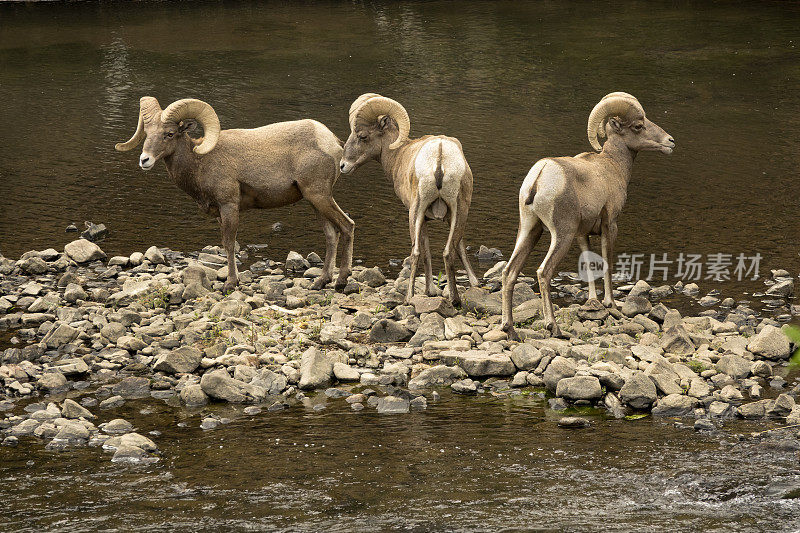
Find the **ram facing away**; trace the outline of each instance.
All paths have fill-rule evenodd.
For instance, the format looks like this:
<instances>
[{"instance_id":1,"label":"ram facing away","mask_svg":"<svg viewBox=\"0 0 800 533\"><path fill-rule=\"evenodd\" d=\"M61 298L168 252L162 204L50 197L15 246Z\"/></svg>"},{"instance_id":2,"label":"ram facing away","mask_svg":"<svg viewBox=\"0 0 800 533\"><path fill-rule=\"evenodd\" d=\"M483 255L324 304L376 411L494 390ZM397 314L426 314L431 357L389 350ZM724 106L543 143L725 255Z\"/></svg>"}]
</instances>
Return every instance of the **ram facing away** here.
<instances>
[{"instance_id":1,"label":"ram facing away","mask_svg":"<svg viewBox=\"0 0 800 533\"><path fill-rule=\"evenodd\" d=\"M514 250L503 272L502 328L513 339L518 340L512 316L512 292L518 276L527 258L547 226L550 233L550 247L537 272L546 323L553 336L562 336L556 321L550 293L550 282L557 266L567 253L573 241L577 240L582 251L589 251L589 235L600 235L603 260L608 267L604 269L604 296L602 305L615 308L610 265L614 264L613 253L617 230L617 218L624 206L634 158L641 151L657 151L670 155L675 147L674 139L660 127L647 118L639 101L629 93L615 92L607 95L593 108L588 121L588 139L598 153L583 153L573 157L542 158L531 168L521 187L518 200L520 222ZM589 277L589 300L598 299L594 279ZM602 147L599 140L602 136L607 139Z\"/></svg>"},{"instance_id":2,"label":"ram facing away","mask_svg":"<svg viewBox=\"0 0 800 533\"><path fill-rule=\"evenodd\" d=\"M454 260L457 253L467 272L471 285L477 285L478 281L468 260L463 239L473 190L473 176L458 139L441 135L409 139L410 119L404 107L394 100L371 92L360 96L350 107L349 118L351 132L345 144L340 167L343 174L349 174L368 160L377 160L392 180L396 194L409 211L409 227L412 246L409 284L405 299L409 303L414 294L416 274L421 255L424 262L427 295L432 295L432 268L426 224L428 220L448 220L449 233L443 253L450 301L457 305L461 301L455 282Z\"/></svg>"},{"instance_id":3,"label":"ram facing away","mask_svg":"<svg viewBox=\"0 0 800 533\"><path fill-rule=\"evenodd\" d=\"M221 130L217 114L209 104L195 99L178 100L162 110L155 97L141 97L137 130L130 140L116 145L118 151L129 151L145 141L138 165L144 170L151 170L158 160L164 160L168 174L178 187L191 196L206 213L219 218L229 269L224 291L232 290L239 282L234 251L240 211L253 208L272 208L284 206L306 199L310 202L322 225L326 241L326 251L322 275L314 281L313 288L318 290L331 281L340 236L342 241L343 254L335 287L338 291L344 288L351 269L354 223L337 204L332 195L333 187L340 175L339 163L342 153L341 143L334 134L319 122L307 119L273 124L258 128ZM199 140L187 135L200 123L205 134Z\"/></svg>"}]
</instances>

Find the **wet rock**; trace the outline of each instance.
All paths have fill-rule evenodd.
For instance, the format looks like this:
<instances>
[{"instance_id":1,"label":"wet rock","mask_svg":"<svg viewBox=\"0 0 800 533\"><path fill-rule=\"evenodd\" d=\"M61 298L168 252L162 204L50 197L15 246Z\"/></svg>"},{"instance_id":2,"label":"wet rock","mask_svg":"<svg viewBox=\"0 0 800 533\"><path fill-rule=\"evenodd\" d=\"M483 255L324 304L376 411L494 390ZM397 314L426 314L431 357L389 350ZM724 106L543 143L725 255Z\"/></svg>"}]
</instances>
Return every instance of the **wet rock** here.
<instances>
[{"instance_id":1,"label":"wet rock","mask_svg":"<svg viewBox=\"0 0 800 533\"><path fill-rule=\"evenodd\" d=\"M48 271L49 268L47 264L41 257L33 256L19 261L18 264L19 268L24 272L31 275L41 275Z\"/></svg>"},{"instance_id":2,"label":"wet rock","mask_svg":"<svg viewBox=\"0 0 800 533\"><path fill-rule=\"evenodd\" d=\"M130 376L123 379L112 387L112 393L126 399L133 399L149 397L150 395L150 380L144 377Z\"/></svg>"},{"instance_id":3,"label":"wet rock","mask_svg":"<svg viewBox=\"0 0 800 533\"><path fill-rule=\"evenodd\" d=\"M90 411L71 399L67 399L63 402L62 409L62 415L64 418L73 419L81 418L92 419L96 417Z\"/></svg>"},{"instance_id":4,"label":"wet rock","mask_svg":"<svg viewBox=\"0 0 800 533\"><path fill-rule=\"evenodd\" d=\"M132 432L134 428L131 423L121 418L117 418L110 421L106 423L100 425L100 429L101 429L106 433L112 435L119 435L128 433Z\"/></svg>"},{"instance_id":5,"label":"wet rock","mask_svg":"<svg viewBox=\"0 0 800 533\"><path fill-rule=\"evenodd\" d=\"M108 230L104 224L94 224L90 222L86 222L86 230L81 233L81 238L95 243L103 240L108 234Z\"/></svg>"},{"instance_id":6,"label":"wet rock","mask_svg":"<svg viewBox=\"0 0 800 533\"><path fill-rule=\"evenodd\" d=\"M64 443L68 443L73 444L88 440L90 433L86 426L78 421L71 420L61 425L53 441Z\"/></svg>"},{"instance_id":7,"label":"wet rock","mask_svg":"<svg viewBox=\"0 0 800 533\"><path fill-rule=\"evenodd\" d=\"M720 393L720 397L724 402L730 403L737 404L741 402L744 398L740 390L735 386L730 384L723 387Z\"/></svg>"},{"instance_id":8,"label":"wet rock","mask_svg":"<svg viewBox=\"0 0 800 533\"><path fill-rule=\"evenodd\" d=\"M591 424L589 420L585 418L581 417L561 417L558 422L558 426L564 428L568 428L572 429L589 427Z\"/></svg>"},{"instance_id":9,"label":"wet rock","mask_svg":"<svg viewBox=\"0 0 800 533\"><path fill-rule=\"evenodd\" d=\"M573 377L577 371L577 367L575 361L561 356L556 356L547 367L542 376L546 387L551 393L555 393L559 382L565 378Z\"/></svg>"},{"instance_id":10,"label":"wet rock","mask_svg":"<svg viewBox=\"0 0 800 533\"><path fill-rule=\"evenodd\" d=\"M229 374L223 369L219 369L210 372L206 372L201 379L200 384L202 391L210 397L234 403L240 403L262 399L267 394L263 388L231 378Z\"/></svg>"},{"instance_id":11,"label":"wet rock","mask_svg":"<svg viewBox=\"0 0 800 533\"><path fill-rule=\"evenodd\" d=\"M777 327L770 325L766 325L758 334L752 338L746 348L754 354L763 358L776 360L789 358L790 352L790 345L788 337Z\"/></svg>"},{"instance_id":12,"label":"wet rock","mask_svg":"<svg viewBox=\"0 0 800 533\"><path fill-rule=\"evenodd\" d=\"M180 399L188 406L199 406L206 405L209 400L208 395L203 390L200 384L194 384L183 387L180 393Z\"/></svg>"},{"instance_id":13,"label":"wet rock","mask_svg":"<svg viewBox=\"0 0 800 533\"><path fill-rule=\"evenodd\" d=\"M388 319L382 319L374 324L370 331L370 341L377 343L394 343L407 341L412 337L412 333L406 328L396 321Z\"/></svg>"},{"instance_id":14,"label":"wet rock","mask_svg":"<svg viewBox=\"0 0 800 533\"><path fill-rule=\"evenodd\" d=\"M737 355L723 355L716 364L715 367L717 371L727 374L736 380L740 380L749 376L751 367L751 362Z\"/></svg>"},{"instance_id":15,"label":"wet rock","mask_svg":"<svg viewBox=\"0 0 800 533\"><path fill-rule=\"evenodd\" d=\"M378 266L361 271L357 278L358 281L370 287L376 288L386 284L386 279Z\"/></svg>"},{"instance_id":16,"label":"wet rock","mask_svg":"<svg viewBox=\"0 0 800 533\"><path fill-rule=\"evenodd\" d=\"M333 367L335 360L330 354L323 353L315 347L311 347L302 354L300 370L301 376L298 385L300 389L312 389L324 386L330 383L333 377Z\"/></svg>"},{"instance_id":17,"label":"wet rock","mask_svg":"<svg viewBox=\"0 0 800 533\"><path fill-rule=\"evenodd\" d=\"M116 344L117 348L123 349L132 352L136 352L145 348L147 345L145 342L138 338L131 336L124 335L119 337Z\"/></svg>"},{"instance_id":18,"label":"wet rock","mask_svg":"<svg viewBox=\"0 0 800 533\"><path fill-rule=\"evenodd\" d=\"M510 376L516 372L516 368L508 355L502 354L490 354L489 352L480 350L465 351L448 351L440 353L440 359L445 363L449 365L454 364L460 367L471 377Z\"/></svg>"},{"instance_id":19,"label":"wet rock","mask_svg":"<svg viewBox=\"0 0 800 533\"><path fill-rule=\"evenodd\" d=\"M695 431L715 431L716 427L713 422L709 419L705 418L702 418L695 421L694 426L693 425Z\"/></svg>"},{"instance_id":20,"label":"wet rock","mask_svg":"<svg viewBox=\"0 0 800 533\"><path fill-rule=\"evenodd\" d=\"M648 376L643 373L636 373L627 379L624 386L619 390L619 399L634 408L642 410L650 407L657 398L657 392L655 384Z\"/></svg>"},{"instance_id":21,"label":"wet rock","mask_svg":"<svg viewBox=\"0 0 800 533\"><path fill-rule=\"evenodd\" d=\"M464 379L455 382L451 384L451 388L455 393L464 394L474 394L477 392L478 384L471 379Z\"/></svg>"},{"instance_id":22,"label":"wet rock","mask_svg":"<svg viewBox=\"0 0 800 533\"><path fill-rule=\"evenodd\" d=\"M106 255L98 245L85 239L78 239L67 244L64 249L66 255L77 263L85 263L97 260L105 259Z\"/></svg>"},{"instance_id":23,"label":"wet rock","mask_svg":"<svg viewBox=\"0 0 800 533\"><path fill-rule=\"evenodd\" d=\"M218 419L211 417L205 417L202 421L200 425L200 429L206 430L215 429L220 423Z\"/></svg>"},{"instance_id":24,"label":"wet rock","mask_svg":"<svg viewBox=\"0 0 800 533\"><path fill-rule=\"evenodd\" d=\"M479 261L484 262L492 261L496 261L502 259L503 255L499 249L495 248L489 248L484 245L480 245L478 252L475 254Z\"/></svg>"},{"instance_id":25,"label":"wet rock","mask_svg":"<svg viewBox=\"0 0 800 533\"><path fill-rule=\"evenodd\" d=\"M766 378L770 378L773 375L772 368L769 364L764 361L759 360L752 363L750 369L750 373L755 376Z\"/></svg>"},{"instance_id":26,"label":"wet rock","mask_svg":"<svg viewBox=\"0 0 800 533\"><path fill-rule=\"evenodd\" d=\"M758 401L745 404L738 407L736 412L739 417L746 419L759 419L765 417L767 409L770 406L771 400L760 400Z\"/></svg>"},{"instance_id":27,"label":"wet rock","mask_svg":"<svg viewBox=\"0 0 800 533\"><path fill-rule=\"evenodd\" d=\"M419 315L430 313L437 313L444 317L452 317L456 315L456 311L450 302L445 298L438 296L428 296L417 294L412 298L410 303L414 306L415 312Z\"/></svg>"},{"instance_id":28,"label":"wet rock","mask_svg":"<svg viewBox=\"0 0 800 533\"><path fill-rule=\"evenodd\" d=\"M571 401L584 400L593 401L602 398L602 390L601 385L597 377L593 376L575 376L564 378L558 381L556 389L556 396L564 398Z\"/></svg>"},{"instance_id":29,"label":"wet rock","mask_svg":"<svg viewBox=\"0 0 800 533\"><path fill-rule=\"evenodd\" d=\"M159 356L156 360L153 366L153 370L169 373L190 373L197 369L203 357L202 352L196 348L189 346L183 346Z\"/></svg>"},{"instance_id":30,"label":"wet rock","mask_svg":"<svg viewBox=\"0 0 800 533\"><path fill-rule=\"evenodd\" d=\"M661 374L651 374L650 377L653 381L659 391L666 395L682 394L683 390L679 385L677 379L669 375Z\"/></svg>"},{"instance_id":31,"label":"wet rock","mask_svg":"<svg viewBox=\"0 0 800 533\"><path fill-rule=\"evenodd\" d=\"M658 400L657 404L653 408L651 413L655 416L685 416L691 413L694 407L694 399L680 394L670 394Z\"/></svg>"},{"instance_id":32,"label":"wet rock","mask_svg":"<svg viewBox=\"0 0 800 533\"><path fill-rule=\"evenodd\" d=\"M377 406L377 412L384 414L393 414L408 413L410 409L410 401L406 399L394 396L387 396L378 399Z\"/></svg>"},{"instance_id":33,"label":"wet rock","mask_svg":"<svg viewBox=\"0 0 800 533\"><path fill-rule=\"evenodd\" d=\"M793 397L787 394L780 394L775 398L774 402L768 405L766 411L766 416L773 418L783 418L789 415L795 407L795 401Z\"/></svg>"},{"instance_id":34,"label":"wet rock","mask_svg":"<svg viewBox=\"0 0 800 533\"><path fill-rule=\"evenodd\" d=\"M429 341L444 340L444 320L441 315L433 312L423 316L422 321L418 327L416 332L408 342L410 346L417 347L421 346Z\"/></svg>"},{"instance_id":35,"label":"wet rock","mask_svg":"<svg viewBox=\"0 0 800 533\"><path fill-rule=\"evenodd\" d=\"M119 436L112 437L104 442L103 448L116 450L122 446L129 446L136 447L148 452L156 452L158 448L152 440L136 432L132 432Z\"/></svg>"},{"instance_id":36,"label":"wet rock","mask_svg":"<svg viewBox=\"0 0 800 533\"><path fill-rule=\"evenodd\" d=\"M88 373L89 371L89 367L83 359L79 358L66 358L58 361L54 363L54 367L59 371L66 376L73 376Z\"/></svg>"},{"instance_id":37,"label":"wet rock","mask_svg":"<svg viewBox=\"0 0 800 533\"><path fill-rule=\"evenodd\" d=\"M778 297L783 298L792 296L794 292L794 281L790 279L787 280L779 281L774 284L768 288L765 294L768 296Z\"/></svg>"},{"instance_id":38,"label":"wet rock","mask_svg":"<svg viewBox=\"0 0 800 533\"><path fill-rule=\"evenodd\" d=\"M99 407L102 409L109 409L116 408L124 404L124 397L117 395L108 398L99 403Z\"/></svg>"},{"instance_id":39,"label":"wet rock","mask_svg":"<svg viewBox=\"0 0 800 533\"><path fill-rule=\"evenodd\" d=\"M422 371L410 381L408 385L410 389L418 389L429 388L439 386L448 386L455 382L466 378L467 374L462 368L455 366L438 365Z\"/></svg>"}]
</instances>

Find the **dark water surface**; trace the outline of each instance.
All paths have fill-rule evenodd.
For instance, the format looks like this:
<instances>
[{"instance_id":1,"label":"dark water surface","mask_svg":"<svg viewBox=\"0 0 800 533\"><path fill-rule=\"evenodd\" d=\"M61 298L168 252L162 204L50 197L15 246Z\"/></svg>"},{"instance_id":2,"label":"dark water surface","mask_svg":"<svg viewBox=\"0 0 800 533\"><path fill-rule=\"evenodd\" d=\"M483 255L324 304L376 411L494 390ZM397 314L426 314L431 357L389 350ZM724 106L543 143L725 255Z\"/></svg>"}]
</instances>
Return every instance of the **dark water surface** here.
<instances>
[{"instance_id":1,"label":"dark water surface","mask_svg":"<svg viewBox=\"0 0 800 533\"><path fill-rule=\"evenodd\" d=\"M32 248L60 247L72 237L63 234L67 223L104 222L112 233L103 245L107 252L128 254L155 244L189 252L220 241L216 221L199 214L192 200L171 183L161 162L150 174L138 169L138 152L117 153L113 144L128 139L135 129L140 95L154 95L164 106L181 97L200 97L213 105L224 127L251 127L312 116L329 126L343 140L348 134L347 109L357 95L372 91L400 99L411 115L413 135L442 132L460 138L476 177L466 244L497 246L510 255L517 226L516 196L524 176L538 157L569 155L590 149L585 133L588 113L601 96L616 89L636 94L650 117L674 136L678 146L672 157L648 152L637 159L626 208L620 219L619 253L664 254L676 262L679 253L762 254L761 273L780 266L798 274L798 137L800 102L797 46L800 4L783 2L575 3L458 2L203 3L199 2L27 4L0 4L0 251L13 258ZM339 182L335 198L356 220L355 256L371 266L408 255L407 215L377 164L370 164ZM281 260L289 249L323 252L323 236L305 202L289 208L246 213L239 237L241 243L268 243L272 258ZM735 297L764 288L763 283L701 281L701 289L719 288ZM532 273L547 248L544 239L526 270ZM273 235L268 228L277 220L286 223L287 232ZM433 235L440 251L445 236L441 223ZM576 253L561 268L576 269ZM676 282L677 264L671 265L669 281Z\"/></svg>"},{"instance_id":2,"label":"dark water surface","mask_svg":"<svg viewBox=\"0 0 800 533\"><path fill-rule=\"evenodd\" d=\"M327 400L327 408L317 412L310 406L323 398L279 412L247 417L239 407L220 406L193 413L156 402L133 401L110 414L97 410L103 421L120 415L133 422L139 432L162 431L155 439L162 453L161 461L151 466L125 466L108 462L110 455L96 448L61 452L44 451L41 443L21 443L17 449L0 448L0 498L4 503L5 530L34 531L160 531L235 530L332 531L490 531L546 530L577 531L793 531L800 527L800 496L784 498L791 489L800 489L797 451L779 451L773 445L737 441L735 435L764 427L760 424L737 423L726 436L700 436L667 420L614 421L596 418L590 430L560 430L556 425L559 414L544 410L544 400L520 396L515 398L461 397L445 393L439 402L429 403L428 410L404 415L380 415L371 410L354 413L343 400ZM198 429L202 416L213 411L234 421L209 432Z\"/></svg>"}]
</instances>

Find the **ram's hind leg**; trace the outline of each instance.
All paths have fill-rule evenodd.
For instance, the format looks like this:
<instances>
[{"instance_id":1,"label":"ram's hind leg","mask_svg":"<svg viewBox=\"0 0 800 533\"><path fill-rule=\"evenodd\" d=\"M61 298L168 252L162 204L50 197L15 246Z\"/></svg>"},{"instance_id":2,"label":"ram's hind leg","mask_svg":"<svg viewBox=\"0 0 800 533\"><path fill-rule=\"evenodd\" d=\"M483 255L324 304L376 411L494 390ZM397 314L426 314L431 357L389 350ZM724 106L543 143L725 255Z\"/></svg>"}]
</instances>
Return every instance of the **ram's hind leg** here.
<instances>
[{"instance_id":1,"label":"ram's hind leg","mask_svg":"<svg viewBox=\"0 0 800 533\"><path fill-rule=\"evenodd\" d=\"M342 251L338 277L335 283L335 290L340 291L344 289L351 271L352 262L354 223L341 209L331 195L324 195L306 194L305 196L318 212L321 218L327 221L335 227L341 237ZM334 241L332 252L330 246L326 246L326 252L325 265L332 268L335 261L337 243ZM327 240L327 231L323 223L323 229L326 233ZM322 278L327 274L324 270ZM332 276L331 272L327 272L328 276Z\"/></svg>"},{"instance_id":2,"label":"ram's hind leg","mask_svg":"<svg viewBox=\"0 0 800 533\"><path fill-rule=\"evenodd\" d=\"M562 333L556 322L550 288L550 283L558 265L567 253L574 238L575 228L570 227L555 231L552 227L550 235L551 240L549 249L545 258L537 271L537 276L541 292L543 302L543 309L545 316L547 325L551 330L553 337L562 337Z\"/></svg>"},{"instance_id":3,"label":"ram's hind leg","mask_svg":"<svg viewBox=\"0 0 800 533\"><path fill-rule=\"evenodd\" d=\"M332 280L332 273L334 268L339 238L339 232L334 223L322 216L320 212L314 207L316 213L324 232L326 244L326 250L324 260L322 273L314 282L311 287L312 290L320 290Z\"/></svg>"},{"instance_id":4,"label":"ram's hind leg","mask_svg":"<svg viewBox=\"0 0 800 533\"><path fill-rule=\"evenodd\" d=\"M228 265L228 272L227 279L223 287L223 292L227 293L234 290L238 283L238 274L235 251L236 237L238 229L239 215L239 208L238 204L225 204L219 208L220 216L222 239L222 243L227 255Z\"/></svg>"},{"instance_id":5,"label":"ram's hind leg","mask_svg":"<svg viewBox=\"0 0 800 533\"><path fill-rule=\"evenodd\" d=\"M502 274L502 322L501 327L512 340L520 340L514 328L514 323L512 311L513 303L513 291L518 277L528 257L543 233L543 223L533 214L530 218L524 220L521 218L514 250Z\"/></svg>"},{"instance_id":6,"label":"ram's hind leg","mask_svg":"<svg viewBox=\"0 0 800 533\"><path fill-rule=\"evenodd\" d=\"M424 265L425 275L425 293L428 297L433 295L433 273L430 249L430 245L427 230L427 223L422 226L421 235L422 243L421 242Z\"/></svg>"},{"instance_id":7,"label":"ram's hind leg","mask_svg":"<svg viewBox=\"0 0 800 533\"><path fill-rule=\"evenodd\" d=\"M409 214L410 224L413 229L412 238L412 250L410 258L410 275L405 302L409 304L414 295L416 278L419 261L422 251L422 233L424 228L425 220L424 213L427 206L421 208L418 201L412 204Z\"/></svg>"},{"instance_id":8,"label":"ram's hind leg","mask_svg":"<svg viewBox=\"0 0 800 533\"><path fill-rule=\"evenodd\" d=\"M456 273L454 263L459 251L459 246L463 241L463 237L465 230L467 215L466 209L460 207L457 200L448 204L450 219L450 229L447 241L443 252L443 256L448 286L449 298L454 306L461 306L461 299L457 289L456 280ZM465 265L469 273L471 268L466 260ZM466 259L462 256L462 263Z\"/></svg>"}]
</instances>

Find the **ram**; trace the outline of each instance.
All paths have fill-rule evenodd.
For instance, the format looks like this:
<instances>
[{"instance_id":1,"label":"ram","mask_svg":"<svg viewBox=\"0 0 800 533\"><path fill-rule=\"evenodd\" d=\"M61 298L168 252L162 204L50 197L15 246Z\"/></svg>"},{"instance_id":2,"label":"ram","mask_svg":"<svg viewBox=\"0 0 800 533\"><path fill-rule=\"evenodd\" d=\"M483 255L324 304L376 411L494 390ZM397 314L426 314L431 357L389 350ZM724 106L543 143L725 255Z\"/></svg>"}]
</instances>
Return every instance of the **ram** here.
<instances>
[{"instance_id":1,"label":"ram","mask_svg":"<svg viewBox=\"0 0 800 533\"><path fill-rule=\"evenodd\" d=\"M130 140L116 145L118 151L129 151L145 141L138 165L144 170L151 170L158 160L163 160L170 178L199 204L202 210L220 219L223 246L227 254L229 269L224 291L232 290L239 282L234 251L240 211L252 208L272 208L286 206L304 199L309 201L322 225L326 241L326 251L322 274L315 281L312 288L319 289L331 281L340 236L343 252L335 287L338 291L344 288L351 270L354 223L337 204L332 195L334 185L339 177L339 162L342 152L341 141L320 122L308 119L273 124L258 128L221 130L217 114L209 104L196 99L184 99L176 101L163 110L154 97L141 97L137 130ZM205 136L196 140L188 134L200 123Z\"/></svg>"},{"instance_id":2,"label":"ram","mask_svg":"<svg viewBox=\"0 0 800 533\"><path fill-rule=\"evenodd\" d=\"M634 96L623 92L607 94L594 108L588 119L588 135L591 146L600 153L583 153L573 157L543 158L531 168L521 187L518 200L520 221L514 250L503 272L502 283L502 327L511 339L518 340L512 316L512 293L518 276L527 258L547 226L550 233L550 247L536 274L542 297L546 323L553 336L562 336L556 321L550 294L550 282L557 266L576 238L583 252L589 251L589 235L600 235L602 255L605 264L603 305L614 308L611 267L617 230L617 218L624 205L634 159L639 151L658 151L670 155L675 147L674 139L657 125L646 118L643 108ZM589 299L597 299L594 279L589 277ZM601 147L600 136L607 139Z\"/></svg>"},{"instance_id":3,"label":"ram","mask_svg":"<svg viewBox=\"0 0 800 533\"><path fill-rule=\"evenodd\" d=\"M409 211L409 225L412 247L409 284L406 299L407 303L414 296L415 282L420 256L424 252L424 265L426 277L426 294L432 295L432 266L426 224L427 220L449 220L449 233L443 253L450 301L459 305L460 299L455 282L454 260L457 252L467 272L471 285L477 285L478 281L468 260L463 239L473 188L473 177L459 141L453 137L428 135L417 139L409 139L410 119L404 107L394 100L371 92L360 96L350 107L349 118L351 132L345 144L340 169L343 174L349 174L368 160L378 160L386 173L393 181L395 192Z\"/></svg>"}]
</instances>

